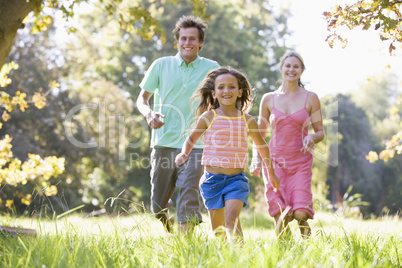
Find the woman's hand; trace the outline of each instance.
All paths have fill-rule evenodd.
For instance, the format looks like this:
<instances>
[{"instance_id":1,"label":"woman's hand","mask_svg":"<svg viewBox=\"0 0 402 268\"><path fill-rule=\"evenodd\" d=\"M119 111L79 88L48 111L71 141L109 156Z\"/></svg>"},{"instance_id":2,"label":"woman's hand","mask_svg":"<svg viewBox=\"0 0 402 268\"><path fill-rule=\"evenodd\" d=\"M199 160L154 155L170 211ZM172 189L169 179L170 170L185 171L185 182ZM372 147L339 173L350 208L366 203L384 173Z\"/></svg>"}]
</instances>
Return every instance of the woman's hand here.
<instances>
[{"instance_id":1,"label":"woman's hand","mask_svg":"<svg viewBox=\"0 0 402 268\"><path fill-rule=\"evenodd\" d=\"M314 141L314 134L310 134L306 136L303 141L303 146L301 150L299 151L302 151L304 153L308 152L312 153L312 150L313 152L315 142Z\"/></svg>"},{"instance_id":2,"label":"woman's hand","mask_svg":"<svg viewBox=\"0 0 402 268\"><path fill-rule=\"evenodd\" d=\"M268 177L270 178L268 178L270 182L274 189L273 189L276 193L279 189L280 185L280 180L278 176L277 175L273 169L272 171L268 171Z\"/></svg>"}]
</instances>

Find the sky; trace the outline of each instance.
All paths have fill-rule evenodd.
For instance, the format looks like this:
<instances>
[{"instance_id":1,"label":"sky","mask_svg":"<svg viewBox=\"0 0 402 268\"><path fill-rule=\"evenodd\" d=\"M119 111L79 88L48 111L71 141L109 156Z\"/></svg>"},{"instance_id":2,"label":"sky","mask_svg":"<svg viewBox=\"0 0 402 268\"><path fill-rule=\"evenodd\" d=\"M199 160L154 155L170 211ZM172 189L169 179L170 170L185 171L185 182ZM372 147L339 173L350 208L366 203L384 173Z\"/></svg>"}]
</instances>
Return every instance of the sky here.
<instances>
[{"instance_id":1,"label":"sky","mask_svg":"<svg viewBox=\"0 0 402 268\"><path fill-rule=\"evenodd\" d=\"M308 90L315 91L320 98L328 94L347 93L358 90L360 85L366 82L368 77L387 71L395 73L398 77L398 81L399 89L402 89L402 51L397 51L396 56L390 56L388 51L389 43L381 41L377 32L373 30L365 31L358 29L350 30L347 28L336 30L343 37L348 39L348 45L343 50L339 44L331 49L325 40L329 33L326 27L326 22L322 15L323 11L331 11L333 6L345 3L353 3L357 1L335 0L272 0L269 2L277 8L283 7L289 7L293 17L288 20L289 29L293 32L286 44L293 46L297 52L301 54L305 62L306 69L302 76L302 80ZM397 49L402 50L398 45ZM390 65L390 69L386 68Z\"/></svg>"}]
</instances>

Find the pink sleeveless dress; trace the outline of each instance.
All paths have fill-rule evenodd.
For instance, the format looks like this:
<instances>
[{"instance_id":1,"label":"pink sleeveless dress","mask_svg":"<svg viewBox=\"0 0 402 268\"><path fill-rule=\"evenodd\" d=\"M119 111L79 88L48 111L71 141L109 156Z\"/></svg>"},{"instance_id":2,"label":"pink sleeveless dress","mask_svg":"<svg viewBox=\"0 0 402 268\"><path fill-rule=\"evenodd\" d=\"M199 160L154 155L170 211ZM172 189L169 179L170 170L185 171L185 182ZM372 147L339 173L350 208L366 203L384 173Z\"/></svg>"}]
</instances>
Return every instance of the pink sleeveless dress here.
<instances>
[{"instance_id":1,"label":"pink sleeveless dress","mask_svg":"<svg viewBox=\"0 0 402 268\"><path fill-rule=\"evenodd\" d=\"M266 197L269 207L269 212L272 217L283 211L289 206L290 208L288 214L292 214L296 210L305 211L312 220L314 215L311 186L313 155L309 152L304 153L300 151L303 146L303 139L308 133L308 128L310 124L310 117L306 109L306 106L309 93L307 94L304 108L292 114L286 114L275 108L275 95L273 98L273 106L269 120L273 130L273 133L269 143L269 147L274 166L274 170L280 179L280 187L278 192L274 192L271 184L268 180L268 175L266 166L263 167L263 172L266 184Z\"/></svg>"}]
</instances>

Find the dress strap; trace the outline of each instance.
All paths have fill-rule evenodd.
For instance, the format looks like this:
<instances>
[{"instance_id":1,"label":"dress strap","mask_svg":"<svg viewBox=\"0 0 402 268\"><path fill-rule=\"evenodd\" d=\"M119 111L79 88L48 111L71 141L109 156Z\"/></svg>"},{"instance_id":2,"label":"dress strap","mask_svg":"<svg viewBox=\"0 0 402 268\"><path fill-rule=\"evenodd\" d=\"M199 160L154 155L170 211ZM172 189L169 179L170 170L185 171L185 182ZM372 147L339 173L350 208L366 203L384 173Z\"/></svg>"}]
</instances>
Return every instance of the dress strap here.
<instances>
[{"instance_id":1,"label":"dress strap","mask_svg":"<svg viewBox=\"0 0 402 268\"><path fill-rule=\"evenodd\" d=\"M273 109L275 106L275 94L273 94Z\"/></svg>"},{"instance_id":2,"label":"dress strap","mask_svg":"<svg viewBox=\"0 0 402 268\"><path fill-rule=\"evenodd\" d=\"M307 104L309 93L311 92L307 92L307 94L305 102L305 109Z\"/></svg>"}]
</instances>

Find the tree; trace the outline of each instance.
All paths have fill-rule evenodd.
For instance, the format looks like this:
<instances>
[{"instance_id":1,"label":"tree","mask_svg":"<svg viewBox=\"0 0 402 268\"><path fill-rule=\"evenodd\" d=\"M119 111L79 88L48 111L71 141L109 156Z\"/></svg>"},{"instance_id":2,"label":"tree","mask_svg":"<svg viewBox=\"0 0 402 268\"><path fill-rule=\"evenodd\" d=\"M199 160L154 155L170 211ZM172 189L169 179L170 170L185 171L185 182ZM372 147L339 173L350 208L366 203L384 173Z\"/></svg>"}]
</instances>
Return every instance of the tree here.
<instances>
[{"instance_id":1,"label":"tree","mask_svg":"<svg viewBox=\"0 0 402 268\"><path fill-rule=\"evenodd\" d=\"M364 30L369 30L373 24L375 30L379 31L379 36L382 41L386 40L390 41L389 48L389 53L392 55L393 50L395 50L395 45L402 42L402 1L398 0L375 0L371 1L364 0L348 5L347 3L343 8L339 5L335 6L332 11L327 11L323 13L324 17L326 18L328 31L331 33L326 40L331 47L333 46L335 41L339 39L345 47L347 43L347 39L344 39L336 33L336 28L342 26L346 26L350 29L360 27Z\"/></svg>"},{"instance_id":2,"label":"tree","mask_svg":"<svg viewBox=\"0 0 402 268\"><path fill-rule=\"evenodd\" d=\"M350 5L346 5L342 7L338 5L334 7L333 11L327 11L322 14L326 17L328 31L330 32L326 40L332 48L335 41L340 40L344 48L347 44L347 39L344 39L336 33L336 29L341 26L347 26L350 30L360 26L364 30L369 30L373 24L375 30L379 32L380 39L383 41L389 41L389 52L391 56L397 45L402 43L402 0L375 0L371 1L363 0ZM402 130L400 130L387 141L386 149L380 152L380 158L386 160L393 157L396 154L402 154ZM367 155L367 159L373 162L378 161L378 154L373 151Z\"/></svg>"},{"instance_id":3,"label":"tree","mask_svg":"<svg viewBox=\"0 0 402 268\"><path fill-rule=\"evenodd\" d=\"M63 64L67 52L60 48L54 35L54 27L38 35L23 34L19 36L8 59L15 61L23 61L23 65L9 76L15 81L9 86L4 89L8 92L14 92L18 90L28 93L35 90L37 86L42 85L48 80L52 81L56 79L62 84L47 95L47 105L40 110L30 110L23 114L16 112L8 122L7 127L0 135L7 133L13 136L13 151L17 157L22 158L29 152L35 152L41 155L56 155L65 157L65 172L51 182L56 185L60 193L49 198L43 198L39 195L32 199L30 206L20 205L17 211L32 212L30 211L43 212L45 208L51 208L52 212L61 212L84 203L86 211L101 207L107 197L114 196L124 188L120 185L126 181L127 166L118 161L120 156L125 154L127 140L125 134L133 140L138 136L131 126L134 122L126 122L131 116L133 109L133 103L123 91L111 82L101 77L90 77L82 73L76 58L70 58L75 64ZM32 189L40 193L37 185L28 183L28 185L13 187L5 187L3 193L12 196L32 193Z\"/></svg>"},{"instance_id":4,"label":"tree","mask_svg":"<svg viewBox=\"0 0 402 268\"><path fill-rule=\"evenodd\" d=\"M386 162L391 158L402 153L402 125L400 119L402 115L402 97L397 95L401 92L398 90L397 83L395 75L383 72L384 73L368 78L366 83L362 84L361 89L355 94L354 98L355 102L365 110L373 128L372 132L380 139L383 145L379 147L379 154L375 151L370 151L366 157L366 159L373 163L380 159L384 160Z\"/></svg>"},{"instance_id":5,"label":"tree","mask_svg":"<svg viewBox=\"0 0 402 268\"><path fill-rule=\"evenodd\" d=\"M177 53L171 31L178 18L185 14L191 14L192 4L188 2L184 2L177 5L171 2L157 2L154 7L161 26L171 33L165 35L164 43L160 37L155 36L150 40L145 40L132 33L128 33L116 26L116 22L109 20L100 7L95 7L87 14L80 15L76 33L68 46L66 58L66 65L72 65L68 80L79 81L83 79L83 73L87 78L96 79L103 78L129 93L132 99L136 99L139 93L139 84L149 66L156 58ZM246 73L251 82L257 87L257 97L273 89L280 75L275 66L286 49L283 44L287 34L286 17L290 15L285 12L279 15L273 14L267 1L256 0L250 1L232 0L227 2L217 1L210 1L207 10L207 20L208 26L206 42L199 56L215 59L222 65L230 65ZM141 200L147 204L149 199L149 173L150 165L146 165L150 154L148 128L142 137L144 144L138 148L127 148L135 157L126 179L132 185L141 190L142 194ZM134 108L133 117L146 126L145 119ZM254 177L251 181L252 187L261 181ZM138 125L136 133L141 133L142 127ZM254 109L258 110L257 104ZM130 142L136 143L134 139Z\"/></svg>"},{"instance_id":6,"label":"tree","mask_svg":"<svg viewBox=\"0 0 402 268\"><path fill-rule=\"evenodd\" d=\"M23 157L27 160L23 162L18 158L14 156L12 149L12 138L7 134L0 141L0 184L3 188L0 192L0 208L4 206L13 212L15 209L14 201L9 191L4 191L5 187L10 186L14 188L19 184L24 184L33 181L41 186L43 194L51 196L57 193L57 188L48 182L50 178L59 176L64 170L64 158L60 158L53 156L42 158L37 154L29 153ZM7 93L1 90L0 111L3 111L2 115L2 119L5 123L11 119L10 113L18 107L22 113L29 107L28 102L25 100L26 94L16 90L14 97ZM32 101L39 110L44 107L46 99L39 94L34 96ZM31 202L32 195L29 194L25 195L18 191L17 199L26 205ZM2 68L2 74L0 74L0 80L7 81L1 85L6 86L12 82L10 78L5 79L5 75L8 75L10 68ZM0 133L3 129L3 123L0 123ZM19 69L14 63L13 69Z\"/></svg>"},{"instance_id":7,"label":"tree","mask_svg":"<svg viewBox=\"0 0 402 268\"><path fill-rule=\"evenodd\" d=\"M16 36L18 29L23 29L29 20L33 20L32 32L37 33L45 30L52 25L56 12L61 12L62 16L67 20L71 19L74 15L74 11L80 3L84 3L88 0L71 0L62 2L57 0L18 0L14 1L0 0L0 68L4 65L6 59L9 54ZM29 155L29 161L21 164L20 160L13 157L11 150L11 139L7 132L13 128L2 129L2 133L5 138L1 142L1 151L2 157L1 166L1 178L0 183L17 183L21 182L25 184L27 175L32 179L39 176L47 180L52 174L56 176L64 170L64 163L60 164L58 159L48 158L42 159L36 155ZM113 18L119 23L119 27L129 32L134 32L143 38L148 39L152 38L154 35L159 36L163 41L164 37L163 29L159 27L157 21L151 14L152 7L156 3L147 3L143 5L133 5L127 8L123 5L132 1L118 0L117 1L105 0L100 0L99 3L108 17ZM25 100L26 94L14 90L15 96L12 96L5 92L1 91L1 100L0 105L3 111L3 120L7 121L9 117L8 113L19 105L22 112L28 106ZM16 65L9 64L1 69L0 76L1 87L5 87L9 85L10 80L7 75ZM193 5L193 11L203 16L204 4L202 0L189 0ZM32 102L39 103L44 106L44 99L40 93L34 93ZM41 135L35 135L30 137L36 140L41 137ZM50 129L60 127L60 125L53 124ZM46 173L40 173L45 165ZM44 88L46 87L43 83L37 88ZM43 139L42 144L46 144L47 139ZM5 90L12 91L10 86ZM74 28L70 28L70 32L74 32ZM32 166L37 169L27 169ZM6 194L10 192L3 191L2 194ZM59 94L60 97L65 93L63 92ZM52 130L48 133L55 133ZM53 118L49 122L54 122ZM18 198L22 199L18 193ZM23 203L29 203L29 199L27 201ZM7 203L10 207L12 203Z\"/></svg>"},{"instance_id":8,"label":"tree","mask_svg":"<svg viewBox=\"0 0 402 268\"><path fill-rule=\"evenodd\" d=\"M336 97L339 103L339 112L338 117L333 119L338 121L339 127L339 142L337 148L339 163L337 166L330 166L327 170L327 175L330 194L329 197L332 204L344 201L341 198L351 185L353 186L353 192L362 194L362 200L370 203L369 207L362 210L365 215L372 213L380 215L384 207L388 207L392 213L396 213L401 203L399 200L401 180L400 171L402 166L399 160L394 158L391 164L380 162L372 164L365 160L365 156L371 148L376 148L376 138L371 130L372 128L365 111L354 103L349 96L338 94Z\"/></svg>"},{"instance_id":9,"label":"tree","mask_svg":"<svg viewBox=\"0 0 402 268\"><path fill-rule=\"evenodd\" d=\"M47 29L52 23L54 19L54 13L59 10L67 21L73 17L76 9L79 4L88 2L85 0L69 0L65 1L53 0L15 0L11 1L7 0L0 0L0 68L4 64L14 42L18 29L24 28L28 14L33 12L34 24L32 30L34 33ZM120 26L130 32L136 29L138 34L143 38L150 39L155 35L164 37L164 30L159 26L158 22L151 13L152 8L157 1L140 6L137 1L117 0L100 0L99 3L107 15L114 18L119 22ZM205 16L205 5L204 0L189 0L193 5L193 12L201 16ZM137 3L136 5L131 5L129 9L124 5L130 2ZM169 0L176 3L178 0ZM124 7L120 10L116 7ZM75 31L72 27L70 31Z\"/></svg>"},{"instance_id":10,"label":"tree","mask_svg":"<svg viewBox=\"0 0 402 268\"><path fill-rule=\"evenodd\" d=\"M384 70L383 72L366 78L364 82L360 84L359 90L351 94L354 102L365 111L374 129L373 131L381 131L377 125L377 124L385 119L389 116L396 101L399 93L398 87L398 83L396 75L390 72Z\"/></svg>"},{"instance_id":11,"label":"tree","mask_svg":"<svg viewBox=\"0 0 402 268\"><path fill-rule=\"evenodd\" d=\"M60 85L57 90L48 95L48 106L41 110L33 110L26 114L16 113L5 131L0 134L11 133L14 137L14 154L23 157L31 148L43 154L53 154L65 157L65 172L55 181L60 193L48 199L66 209L85 203L85 211L102 207L104 201L126 189L120 197L132 202L143 201L149 203L149 134L146 122L134 107L131 99L135 99L139 92L139 84L146 70L155 58L177 53L171 31L180 16L194 12L196 1L156 1L152 3L139 1L113 1L113 8L119 10L131 10L136 6L147 7L162 29L168 30L168 34L154 34L151 39L143 39L138 32L140 28L127 30L118 19L110 19L118 13L110 14L105 11L104 1L95 4L87 15L80 14L75 34L71 35L72 42L63 50L54 43L51 27L37 35L28 35L28 24L13 48L9 58L21 64L21 69L12 74L15 84L5 89L11 92L22 89L26 92L31 92L49 80L57 79ZM250 1L233 0L229 2L210 1L204 16L208 23L206 45L201 52L201 56L215 59L223 65L230 65L245 72L257 89L257 97L273 89L279 76L275 65L286 49L284 45L287 33L286 18L288 13L277 15L273 14L267 1L257 0ZM82 148L69 142L67 136L83 143L103 143L104 147ZM104 123L99 121L100 106L94 107L95 103L103 103L102 109L106 110ZM34 201L28 210L39 210L43 205L39 199ZM118 130L119 118L133 119ZM252 178L252 186L262 183L259 179ZM26 192L29 187L16 187L19 192ZM90 108L71 111L83 105ZM124 161L119 161L119 155L124 155ZM133 149L132 144L140 144Z\"/></svg>"}]
</instances>

